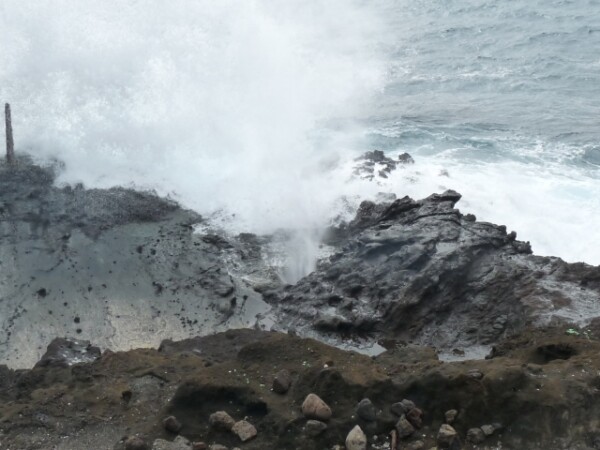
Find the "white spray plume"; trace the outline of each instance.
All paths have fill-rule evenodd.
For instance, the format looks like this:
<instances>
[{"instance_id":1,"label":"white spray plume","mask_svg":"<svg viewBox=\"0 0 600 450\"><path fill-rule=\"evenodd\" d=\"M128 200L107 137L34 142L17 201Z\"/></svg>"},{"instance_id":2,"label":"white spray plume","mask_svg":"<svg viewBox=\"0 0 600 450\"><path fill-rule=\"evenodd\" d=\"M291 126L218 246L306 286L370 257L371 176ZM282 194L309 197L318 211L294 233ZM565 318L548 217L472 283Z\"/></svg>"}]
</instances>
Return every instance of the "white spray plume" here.
<instances>
[{"instance_id":1,"label":"white spray plume","mask_svg":"<svg viewBox=\"0 0 600 450\"><path fill-rule=\"evenodd\" d=\"M159 0L42 0L34 2L3 0L0 6L0 98L12 102L19 145L41 159L58 158L67 164L60 181L98 187L125 185L156 189L160 194L171 194L184 205L204 213L222 209L236 216L236 226L247 231L265 232L280 227L314 226L321 224L336 193L319 169L353 144L352 132L347 118L385 84L386 62L384 55L385 24L373 3L356 0L286 0L177 0L166 2Z\"/></svg>"}]
</instances>

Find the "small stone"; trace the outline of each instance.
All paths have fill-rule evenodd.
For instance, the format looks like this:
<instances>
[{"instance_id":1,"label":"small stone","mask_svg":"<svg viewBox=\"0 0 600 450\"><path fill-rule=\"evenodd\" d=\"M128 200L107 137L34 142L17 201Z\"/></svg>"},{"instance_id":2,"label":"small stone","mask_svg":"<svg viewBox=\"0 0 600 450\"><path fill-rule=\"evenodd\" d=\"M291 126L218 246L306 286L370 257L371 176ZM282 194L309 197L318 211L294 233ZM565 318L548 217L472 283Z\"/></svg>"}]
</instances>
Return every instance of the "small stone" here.
<instances>
[{"instance_id":1,"label":"small stone","mask_svg":"<svg viewBox=\"0 0 600 450\"><path fill-rule=\"evenodd\" d=\"M239 437L242 442L245 442L252 439L257 436L257 431L255 427L251 424L244 420L242 420L235 423L231 429L231 431Z\"/></svg>"},{"instance_id":2,"label":"small stone","mask_svg":"<svg viewBox=\"0 0 600 450\"><path fill-rule=\"evenodd\" d=\"M467 372L467 376L474 379L479 380L483 378L484 377L483 373L476 369L472 369Z\"/></svg>"},{"instance_id":3,"label":"small stone","mask_svg":"<svg viewBox=\"0 0 600 450\"><path fill-rule=\"evenodd\" d=\"M408 413L408 412L413 409L417 407L416 406L412 401L405 399L404 399L400 402L394 403L391 407L391 411L398 416L401 416Z\"/></svg>"},{"instance_id":4,"label":"small stone","mask_svg":"<svg viewBox=\"0 0 600 450\"><path fill-rule=\"evenodd\" d=\"M452 409L445 412L445 419L447 424L451 424L455 422L457 415L458 417L458 412L456 409Z\"/></svg>"},{"instance_id":5,"label":"small stone","mask_svg":"<svg viewBox=\"0 0 600 450\"><path fill-rule=\"evenodd\" d=\"M478 444L484 442L486 437L486 436L482 429L480 428L472 428L467 431L467 433L466 440L474 444Z\"/></svg>"},{"instance_id":6,"label":"small stone","mask_svg":"<svg viewBox=\"0 0 600 450\"><path fill-rule=\"evenodd\" d=\"M486 436L490 436L494 434L495 428L493 425L483 425L482 424L481 429Z\"/></svg>"},{"instance_id":7,"label":"small stone","mask_svg":"<svg viewBox=\"0 0 600 450\"><path fill-rule=\"evenodd\" d=\"M206 450L208 449L208 445L204 442L198 441L192 443L192 450Z\"/></svg>"},{"instance_id":8,"label":"small stone","mask_svg":"<svg viewBox=\"0 0 600 450\"><path fill-rule=\"evenodd\" d=\"M422 419L423 413L421 409L415 407L415 408L411 409L406 415L407 420L417 429L422 427Z\"/></svg>"},{"instance_id":9,"label":"small stone","mask_svg":"<svg viewBox=\"0 0 600 450\"><path fill-rule=\"evenodd\" d=\"M308 420L305 426L305 433L311 437L315 437L317 436L326 430L328 426L323 422L315 420Z\"/></svg>"},{"instance_id":10,"label":"small stone","mask_svg":"<svg viewBox=\"0 0 600 450\"><path fill-rule=\"evenodd\" d=\"M407 419L405 415L402 415L396 424L395 428L397 432L400 439L403 439L411 435L415 432L415 428Z\"/></svg>"},{"instance_id":11,"label":"small stone","mask_svg":"<svg viewBox=\"0 0 600 450\"><path fill-rule=\"evenodd\" d=\"M209 450L227 450L229 449L225 446L218 444L212 444L209 448Z\"/></svg>"},{"instance_id":12,"label":"small stone","mask_svg":"<svg viewBox=\"0 0 600 450\"><path fill-rule=\"evenodd\" d=\"M456 450L461 448L460 440L456 431L453 427L447 424L442 424L438 432L437 441L438 447L441 449Z\"/></svg>"},{"instance_id":13,"label":"small stone","mask_svg":"<svg viewBox=\"0 0 600 450\"><path fill-rule=\"evenodd\" d=\"M423 441L419 440L417 440L407 445L406 449L409 450L421 450L425 448L425 444Z\"/></svg>"},{"instance_id":14,"label":"small stone","mask_svg":"<svg viewBox=\"0 0 600 450\"><path fill-rule=\"evenodd\" d=\"M217 411L209 416L209 423L211 427L217 429L227 431L231 430L236 422L227 412L223 411Z\"/></svg>"},{"instance_id":15,"label":"small stone","mask_svg":"<svg viewBox=\"0 0 600 450\"><path fill-rule=\"evenodd\" d=\"M149 448L147 444L142 438L138 437L129 437L125 442L125 450L148 450L148 447Z\"/></svg>"},{"instance_id":16,"label":"small stone","mask_svg":"<svg viewBox=\"0 0 600 450\"><path fill-rule=\"evenodd\" d=\"M356 425L348 434L345 442L346 450L367 450L367 438L360 426Z\"/></svg>"},{"instance_id":17,"label":"small stone","mask_svg":"<svg viewBox=\"0 0 600 450\"><path fill-rule=\"evenodd\" d=\"M317 420L326 421L330 419L332 415L332 412L329 406L319 397L315 394L312 393L307 396L302 405L302 412L305 417L309 419L313 419Z\"/></svg>"},{"instance_id":18,"label":"small stone","mask_svg":"<svg viewBox=\"0 0 600 450\"><path fill-rule=\"evenodd\" d=\"M182 427L181 423L174 417L176 416L167 416L163 421L163 425L166 430L172 433L179 433Z\"/></svg>"},{"instance_id":19,"label":"small stone","mask_svg":"<svg viewBox=\"0 0 600 450\"><path fill-rule=\"evenodd\" d=\"M290 387L292 382L291 375L289 371L284 369L276 374L273 380L272 388L275 393L283 395L288 391Z\"/></svg>"},{"instance_id":20,"label":"small stone","mask_svg":"<svg viewBox=\"0 0 600 450\"><path fill-rule=\"evenodd\" d=\"M377 416L377 410L373 403L372 403L370 399L366 398L361 400L358 404L356 408L357 416L366 421L370 421L371 422L376 420Z\"/></svg>"}]
</instances>

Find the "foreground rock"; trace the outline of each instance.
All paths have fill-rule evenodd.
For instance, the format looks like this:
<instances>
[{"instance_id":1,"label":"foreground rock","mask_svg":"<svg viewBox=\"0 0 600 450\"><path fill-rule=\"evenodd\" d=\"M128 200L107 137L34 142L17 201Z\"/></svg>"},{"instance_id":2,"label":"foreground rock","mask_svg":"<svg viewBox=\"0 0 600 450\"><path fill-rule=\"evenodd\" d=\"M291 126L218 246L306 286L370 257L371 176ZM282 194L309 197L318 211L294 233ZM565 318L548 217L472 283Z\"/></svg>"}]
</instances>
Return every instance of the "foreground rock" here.
<instances>
[{"instance_id":1,"label":"foreground rock","mask_svg":"<svg viewBox=\"0 0 600 450\"><path fill-rule=\"evenodd\" d=\"M356 425L349 433L347 437L345 442L346 450L367 450L367 438L365 434L360 427L361 426Z\"/></svg>"},{"instance_id":2,"label":"foreground rock","mask_svg":"<svg viewBox=\"0 0 600 450\"><path fill-rule=\"evenodd\" d=\"M309 419L313 419L321 421L327 421L332 417L332 412L329 406L319 397L315 394L312 393L307 396L302 405L302 412L305 417Z\"/></svg>"},{"instance_id":3,"label":"foreground rock","mask_svg":"<svg viewBox=\"0 0 600 450\"><path fill-rule=\"evenodd\" d=\"M398 346L374 358L341 350L316 341L272 332L240 330L164 345L161 350L143 349L122 353L106 352L92 362L71 365L41 366L21 372L0 367L0 440L4 447L25 450L60 448L70 449L123 450L134 443L118 436L144 436L144 441L164 450L191 449L191 443L247 449L311 450L344 445L349 433L358 423L370 445L386 448L393 428L402 436L400 448L454 448L464 441L466 450L475 436L486 435L482 446L536 450L590 450L590 438L597 435L596 419L600 414L598 383L600 345L597 328L590 328L586 337L570 336L563 327L528 331L497 345L492 359L460 362L440 362L424 347L421 357L410 362ZM305 418L300 408L311 392L323 394L335 412L327 423ZM284 397L272 391L270 384L274 368L294 372L295 382ZM376 421L365 421L356 415L357 404L366 397L379 407ZM230 428L215 426L215 410L231 412L240 422ZM178 438L163 429L162 419L173 415L182 425ZM452 427L440 427L450 406L461 410ZM418 431L405 415L420 410L422 422ZM393 403L403 405L401 418L391 412ZM486 375L480 380L467 375L474 368ZM562 349L552 360L548 357L549 348ZM238 432L249 429L249 435ZM356 442L360 449L362 436Z\"/></svg>"},{"instance_id":4,"label":"foreground rock","mask_svg":"<svg viewBox=\"0 0 600 450\"><path fill-rule=\"evenodd\" d=\"M256 437L257 435L257 431L255 427L251 424L244 420L236 422L233 426L231 430L234 434L238 436L242 442L245 442Z\"/></svg>"}]
</instances>

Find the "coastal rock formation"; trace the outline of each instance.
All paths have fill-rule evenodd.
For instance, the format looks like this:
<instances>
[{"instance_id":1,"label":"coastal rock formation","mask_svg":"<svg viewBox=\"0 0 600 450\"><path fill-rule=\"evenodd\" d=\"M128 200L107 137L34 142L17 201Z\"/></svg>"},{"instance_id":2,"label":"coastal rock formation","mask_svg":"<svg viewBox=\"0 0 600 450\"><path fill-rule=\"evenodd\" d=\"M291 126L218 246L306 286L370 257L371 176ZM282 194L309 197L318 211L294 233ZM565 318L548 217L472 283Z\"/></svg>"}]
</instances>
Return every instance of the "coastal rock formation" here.
<instances>
[{"instance_id":1,"label":"coastal rock formation","mask_svg":"<svg viewBox=\"0 0 600 450\"><path fill-rule=\"evenodd\" d=\"M600 268L582 264L569 264L557 258L537 256L504 227L483 222L454 208L461 196L451 190L422 199L383 197L381 203L363 202L353 220L330 229L323 240L334 252L317 263L315 271L287 286L263 255L277 236L229 235L211 229L200 216L154 194L122 189L95 190L55 186L53 171L22 162L9 170L0 165L0 361L0 419L0 442L4 448L29 449L225 448L309 450L342 446L351 430L356 430L358 449L368 442L386 449L393 439L411 449L484 445L506 448L589 450L600 447L596 418L599 411ZM339 348L379 346L370 356Z\"/></svg>"},{"instance_id":2,"label":"coastal rock formation","mask_svg":"<svg viewBox=\"0 0 600 450\"><path fill-rule=\"evenodd\" d=\"M0 344L0 361L13 367L30 367L37 362L49 342L57 336L88 340L101 347L117 350L143 346L157 346L165 338L180 339L230 328L256 325L256 314L267 312L269 308L252 286L243 266L250 264L255 275L264 268L255 237L249 235L228 239L209 231L193 230L204 223L200 216L154 194L119 188L105 190L55 186L55 174L51 168L42 168L24 160L14 167L0 166Z\"/></svg>"},{"instance_id":3,"label":"coastal rock formation","mask_svg":"<svg viewBox=\"0 0 600 450\"><path fill-rule=\"evenodd\" d=\"M514 232L507 233L506 227L478 221L471 214L463 215L455 206L461 196L452 190L417 201L407 197L384 203L363 202L353 221L330 231L327 242L336 249L335 254L319 263L315 271L282 292L274 292L264 298L278 308L278 322L303 334L337 342L350 336L374 339L393 339L450 350L493 344L502 338L519 332L529 325L545 325L551 323L582 323L600 315L600 268L581 264L568 264L557 258L533 256L528 243L518 241Z\"/></svg>"}]
</instances>

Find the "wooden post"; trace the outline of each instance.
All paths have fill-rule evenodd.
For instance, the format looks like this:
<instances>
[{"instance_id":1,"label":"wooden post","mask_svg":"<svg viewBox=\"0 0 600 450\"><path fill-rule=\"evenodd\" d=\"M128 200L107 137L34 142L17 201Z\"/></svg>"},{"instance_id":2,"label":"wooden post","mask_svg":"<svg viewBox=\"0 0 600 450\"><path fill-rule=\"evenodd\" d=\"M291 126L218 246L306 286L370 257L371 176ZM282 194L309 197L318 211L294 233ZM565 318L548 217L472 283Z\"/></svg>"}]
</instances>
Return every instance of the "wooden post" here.
<instances>
[{"instance_id":1,"label":"wooden post","mask_svg":"<svg viewBox=\"0 0 600 450\"><path fill-rule=\"evenodd\" d=\"M15 160L14 145L12 126L11 113L10 104L6 103L5 106L5 114L6 136L6 159L8 164L14 164Z\"/></svg>"}]
</instances>

